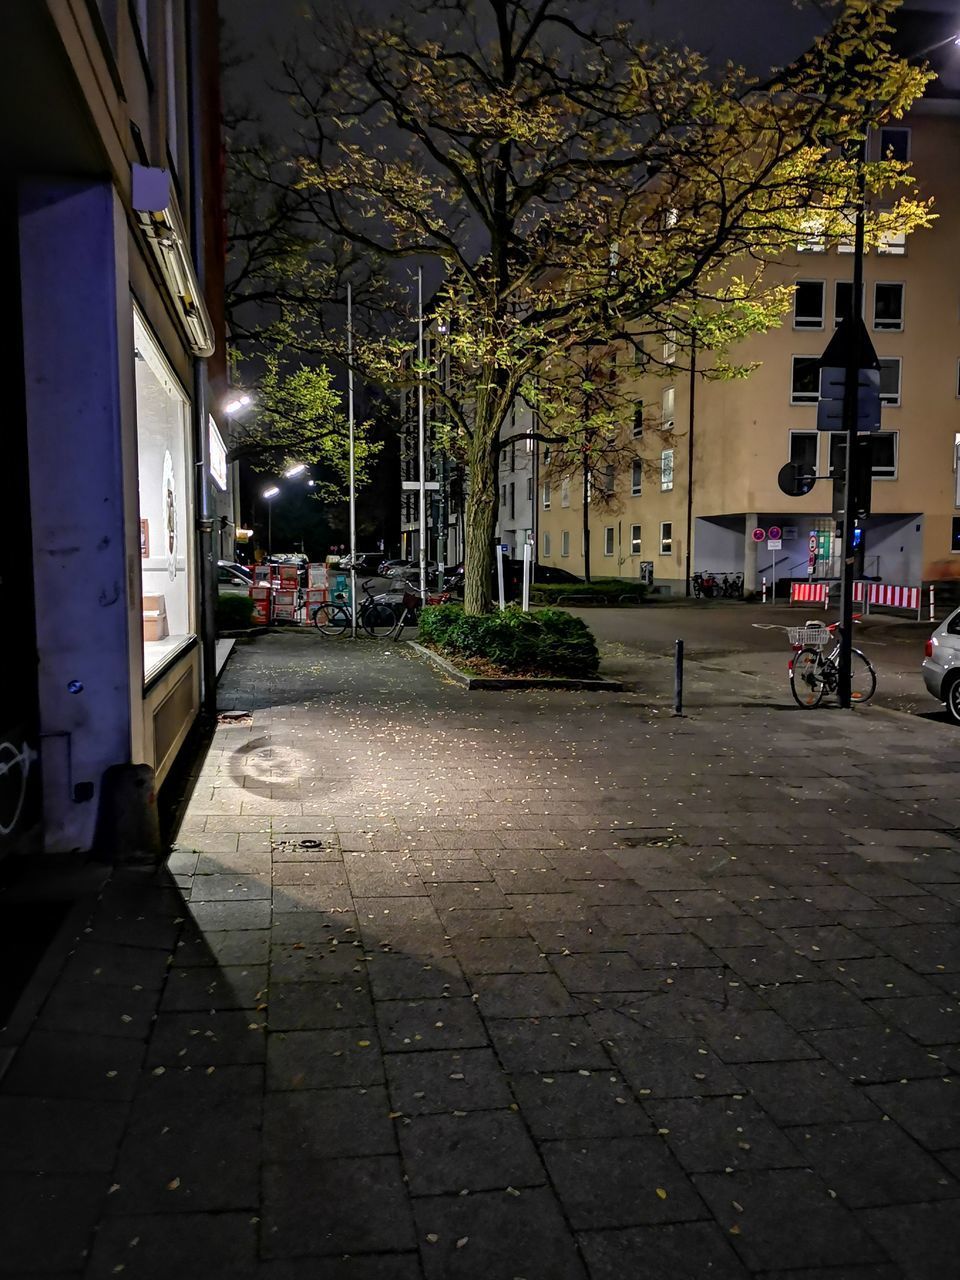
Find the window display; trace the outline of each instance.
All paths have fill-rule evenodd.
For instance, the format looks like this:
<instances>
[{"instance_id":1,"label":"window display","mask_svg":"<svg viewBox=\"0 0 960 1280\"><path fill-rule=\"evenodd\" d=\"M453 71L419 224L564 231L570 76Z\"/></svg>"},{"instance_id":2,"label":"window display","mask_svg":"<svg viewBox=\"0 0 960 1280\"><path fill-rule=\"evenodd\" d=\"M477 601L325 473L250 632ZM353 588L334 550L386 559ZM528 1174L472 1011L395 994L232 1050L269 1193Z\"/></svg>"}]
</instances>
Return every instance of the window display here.
<instances>
[{"instance_id":1,"label":"window display","mask_svg":"<svg viewBox=\"0 0 960 1280\"><path fill-rule=\"evenodd\" d=\"M192 496L188 463L189 435L189 404L161 352L138 314L134 314L134 330L140 510L140 540L143 598L144 679L153 677L170 657L193 637L194 631L192 529Z\"/></svg>"}]
</instances>

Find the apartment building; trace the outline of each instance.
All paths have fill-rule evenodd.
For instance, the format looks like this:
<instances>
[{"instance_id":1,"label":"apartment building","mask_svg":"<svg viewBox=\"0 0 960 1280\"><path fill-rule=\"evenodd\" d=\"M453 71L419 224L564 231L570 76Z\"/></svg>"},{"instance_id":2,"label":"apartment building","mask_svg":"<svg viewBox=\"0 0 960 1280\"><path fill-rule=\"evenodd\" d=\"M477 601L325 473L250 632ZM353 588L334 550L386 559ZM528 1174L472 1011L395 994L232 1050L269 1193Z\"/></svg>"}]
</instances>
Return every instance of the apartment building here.
<instances>
[{"instance_id":1,"label":"apartment building","mask_svg":"<svg viewBox=\"0 0 960 1280\"><path fill-rule=\"evenodd\" d=\"M38 0L6 6L0 60L0 126L6 162L0 188L4 293L15 336L7 345L3 437L8 465L4 504L5 659L0 668L0 849L88 850L104 833L102 796L124 770L146 765L150 788L163 783L211 685L214 632L203 625L201 580L211 581L220 546L232 546L232 512L228 425L220 410L226 390L223 309L223 224L218 87L217 0Z\"/></svg>"},{"instance_id":2,"label":"apartment building","mask_svg":"<svg viewBox=\"0 0 960 1280\"><path fill-rule=\"evenodd\" d=\"M780 328L746 341L734 352L734 360L760 365L746 380L720 382L690 377L689 354L675 349L668 333L649 368L622 352L617 375L633 406L624 416L622 459L605 505L590 512L592 574L646 579L677 595L685 592L688 572L743 572L748 590L766 580L833 579L840 573L831 477L844 442L841 433L817 432L818 359L852 300L852 243L828 243L812 234L791 258L771 269L771 278L793 285L793 307ZM922 196L934 196L938 218L931 229L892 240L865 256L863 315L881 363L882 430L874 439L872 514L862 522L862 571L887 583L909 585L960 578L960 278L955 264L960 260L960 72L948 70L901 124L873 132L871 149L912 161ZM572 476L539 484L539 561L582 573L582 489ZM821 478L803 498L787 498L777 486L778 470L790 459L812 465ZM781 529L780 547L767 551L767 538L754 542L754 530ZM709 353L699 353L700 369L709 364Z\"/></svg>"}]
</instances>

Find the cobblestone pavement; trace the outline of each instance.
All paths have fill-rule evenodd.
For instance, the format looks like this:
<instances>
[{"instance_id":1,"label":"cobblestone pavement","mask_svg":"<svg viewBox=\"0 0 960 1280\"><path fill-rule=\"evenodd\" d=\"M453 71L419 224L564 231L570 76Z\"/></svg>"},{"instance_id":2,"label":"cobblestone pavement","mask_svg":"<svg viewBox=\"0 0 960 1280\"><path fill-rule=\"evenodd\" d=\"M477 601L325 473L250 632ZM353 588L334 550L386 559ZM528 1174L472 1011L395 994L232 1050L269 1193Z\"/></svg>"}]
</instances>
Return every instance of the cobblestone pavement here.
<instances>
[{"instance_id":1,"label":"cobblestone pavement","mask_svg":"<svg viewBox=\"0 0 960 1280\"><path fill-rule=\"evenodd\" d=\"M948 727L874 710L805 712L696 679L700 706L683 721L665 715L653 693L471 693L442 681L401 645L269 636L235 653L221 686L223 708L250 714L222 724L200 769L170 868L157 878L114 877L0 1087L4 1275L285 1280L735 1280L925 1280L954 1274L960 1245L960 1014L960 736Z\"/></svg>"}]
</instances>

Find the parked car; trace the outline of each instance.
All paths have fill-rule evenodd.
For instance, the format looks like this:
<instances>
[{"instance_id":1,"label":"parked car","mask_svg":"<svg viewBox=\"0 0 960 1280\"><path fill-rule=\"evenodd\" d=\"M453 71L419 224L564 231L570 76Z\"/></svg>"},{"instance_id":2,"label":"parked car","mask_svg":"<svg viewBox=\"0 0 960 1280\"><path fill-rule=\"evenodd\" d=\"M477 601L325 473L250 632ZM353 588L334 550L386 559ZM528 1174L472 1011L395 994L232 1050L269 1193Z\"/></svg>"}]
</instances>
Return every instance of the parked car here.
<instances>
[{"instance_id":1,"label":"parked car","mask_svg":"<svg viewBox=\"0 0 960 1280\"><path fill-rule=\"evenodd\" d=\"M926 687L933 697L945 703L948 714L955 723L960 724L960 609L957 609L936 629L926 643L922 671Z\"/></svg>"},{"instance_id":2,"label":"parked car","mask_svg":"<svg viewBox=\"0 0 960 1280\"><path fill-rule=\"evenodd\" d=\"M583 583L583 578L561 568L536 564L534 568L534 583L546 585L570 583Z\"/></svg>"},{"instance_id":3,"label":"parked car","mask_svg":"<svg viewBox=\"0 0 960 1280\"><path fill-rule=\"evenodd\" d=\"M218 561L217 572L217 586L219 594L247 595L253 583L253 577L246 567L234 562Z\"/></svg>"}]
</instances>

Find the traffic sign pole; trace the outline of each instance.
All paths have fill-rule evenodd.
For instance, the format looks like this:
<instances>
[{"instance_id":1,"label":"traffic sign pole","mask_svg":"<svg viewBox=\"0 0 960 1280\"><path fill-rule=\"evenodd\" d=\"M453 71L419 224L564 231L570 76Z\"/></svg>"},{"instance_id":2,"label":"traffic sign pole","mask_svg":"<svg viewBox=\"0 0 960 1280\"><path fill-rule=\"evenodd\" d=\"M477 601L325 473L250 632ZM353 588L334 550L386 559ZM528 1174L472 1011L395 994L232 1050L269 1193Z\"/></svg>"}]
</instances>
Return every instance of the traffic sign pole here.
<instances>
[{"instance_id":1,"label":"traffic sign pole","mask_svg":"<svg viewBox=\"0 0 960 1280\"><path fill-rule=\"evenodd\" d=\"M843 423L846 435L844 497L841 569L841 630L838 669L838 696L841 708L851 708L851 674L853 611L853 588L855 573L856 549L854 545L854 463L858 430L858 385L860 360L856 342L850 342L847 349L846 372L843 401ZM858 334L862 326L865 182L862 157L858 156L854 241L852 299L852 327Z\"/></svg>"}]
</instances>

